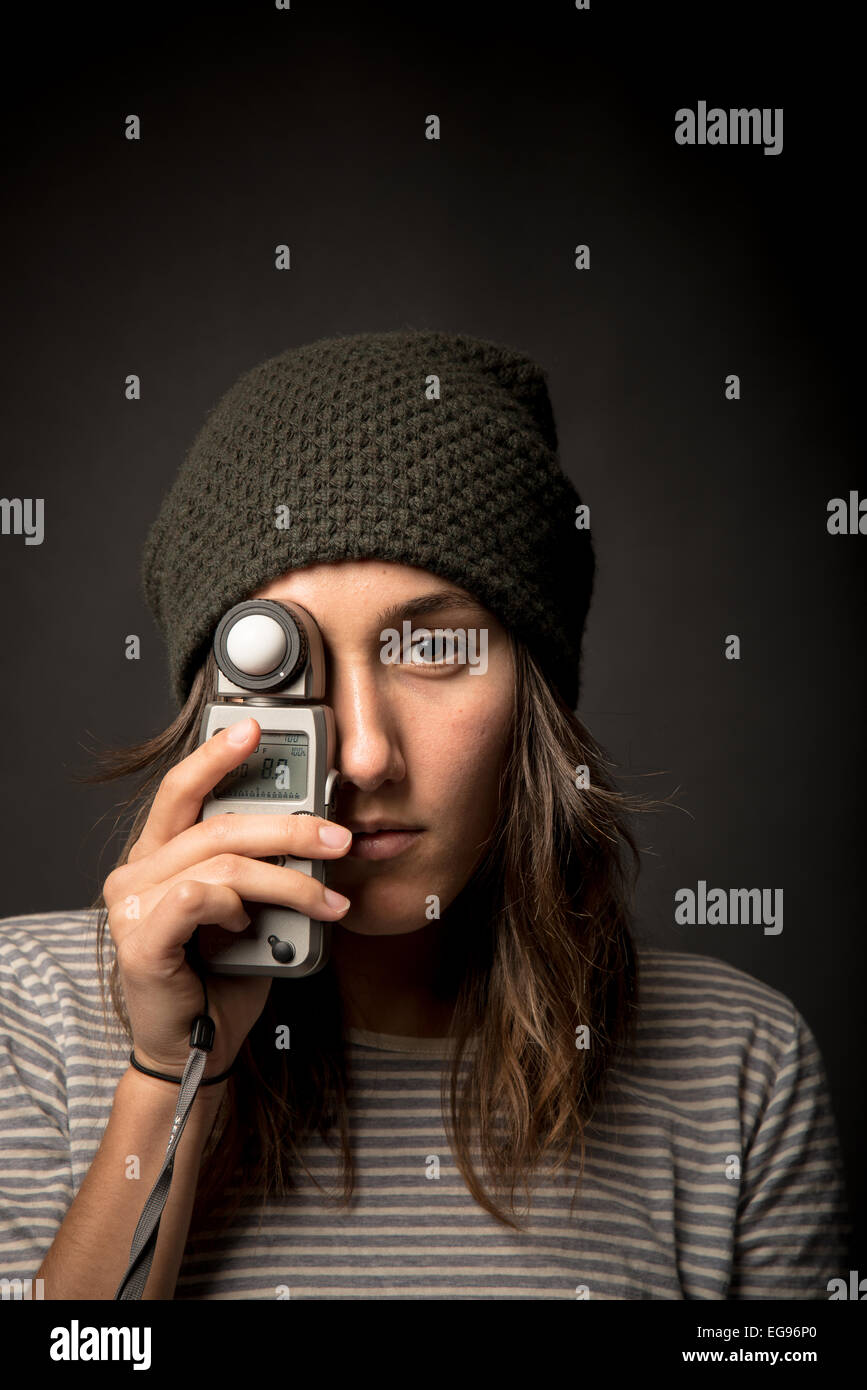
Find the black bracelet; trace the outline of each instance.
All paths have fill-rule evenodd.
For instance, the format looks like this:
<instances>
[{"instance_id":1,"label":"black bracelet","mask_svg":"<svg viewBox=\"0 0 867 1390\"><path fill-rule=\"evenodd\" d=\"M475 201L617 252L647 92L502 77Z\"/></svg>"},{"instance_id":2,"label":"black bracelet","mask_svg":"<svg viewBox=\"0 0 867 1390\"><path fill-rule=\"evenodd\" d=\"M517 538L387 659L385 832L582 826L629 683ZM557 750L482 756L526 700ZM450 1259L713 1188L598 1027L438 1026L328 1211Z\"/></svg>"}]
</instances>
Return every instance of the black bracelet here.
<instances>
[{"instance_id":1,"label":"black bracelet","mask_svg":"<svg viewBox=\"0 0 867 1390\"><path fill-rule=\"evenodd\" d=\"M170 1076L142 1066L136 1059L132 1050L129 1057L130 1064L141 1073L178 1085L182 1083L183 1078ZM205 1086L216 1084L228 1078L234 1070L234 1062L231 1067L223 1073L215 1077L201 1080L199 1084Z\"/></svg>"},{"instance_id":2,"label":"black bracelet","mask_svg":"<svg viewBox=\"0 0 867 1390\"><path fill-rule=\"evenodd\" d=\"M190 1047L210 1052L213 1047L215 1036L215 1025L208 1013L208 996L206 978L200 975L204 996L203 1012L193 1020L190 1037ZM182 1085L183 1077L174 1077L142 1066L136 1059L132 1050L129 1057L130 1064L140 1072L176 1085ZM235 1066L234 1061L231 1067L221 1074L212 1078L200 1080L199 1085L206 1086L217 1084L231 1076Z\"/></svg>"}]
</instances>

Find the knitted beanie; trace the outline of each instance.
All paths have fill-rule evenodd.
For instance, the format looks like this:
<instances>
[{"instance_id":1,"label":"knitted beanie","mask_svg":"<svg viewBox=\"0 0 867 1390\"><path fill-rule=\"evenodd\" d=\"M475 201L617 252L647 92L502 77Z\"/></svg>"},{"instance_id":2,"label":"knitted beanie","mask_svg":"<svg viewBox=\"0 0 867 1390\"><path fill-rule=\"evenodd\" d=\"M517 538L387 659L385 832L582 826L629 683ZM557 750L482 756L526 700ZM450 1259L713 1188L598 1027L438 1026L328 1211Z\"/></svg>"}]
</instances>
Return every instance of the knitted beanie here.
<instances>
[{"instance_id":1,"label":"knitted beanie","mask_svg":"<svg viewBox=\"0 0 867 1390\"><path fill-rule=\"evenodd\" d=\"M578 702L581 637L592 594L594 559L589 530L575 527L580 497L559 466L555 423L542 369L518 351L467 335L409 330L333 337L286 351L245 372L207 415L144 541L141 570L145 598L167 643L172 691L181 706L224 612L288 570L323 562L371 557L418 567L466 588L524 641L571 709Z\"/></svg>"}]
</instances>

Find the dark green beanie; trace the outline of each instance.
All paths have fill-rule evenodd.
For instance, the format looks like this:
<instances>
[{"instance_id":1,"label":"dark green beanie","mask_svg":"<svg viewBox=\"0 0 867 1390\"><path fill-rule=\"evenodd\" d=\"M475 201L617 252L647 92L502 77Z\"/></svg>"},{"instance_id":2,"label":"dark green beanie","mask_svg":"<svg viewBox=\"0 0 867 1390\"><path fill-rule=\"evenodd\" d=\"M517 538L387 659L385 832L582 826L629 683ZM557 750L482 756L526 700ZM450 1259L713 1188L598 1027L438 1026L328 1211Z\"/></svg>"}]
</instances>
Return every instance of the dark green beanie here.
<instances>
[{"instance_id":1,"label":"dark green beanie","mask_svg":"<svg viewBox=\"0 0 867 1390\"><path fill-rule=\"evenodd\" d=\"M321 562L370 557L420 567L467 589L523 639L571 709L578 703L581 638L592 591L594 560L589 531L575 526L580 497L559 466L555 423L542 369L521 353L488 341L436 331L412 330L334 337L286 351L245 372L209 413L145 539L141 571L145 597L168 646L172 690L181 705L223 613L286 571Z\"/></svg>"}]
</instances>

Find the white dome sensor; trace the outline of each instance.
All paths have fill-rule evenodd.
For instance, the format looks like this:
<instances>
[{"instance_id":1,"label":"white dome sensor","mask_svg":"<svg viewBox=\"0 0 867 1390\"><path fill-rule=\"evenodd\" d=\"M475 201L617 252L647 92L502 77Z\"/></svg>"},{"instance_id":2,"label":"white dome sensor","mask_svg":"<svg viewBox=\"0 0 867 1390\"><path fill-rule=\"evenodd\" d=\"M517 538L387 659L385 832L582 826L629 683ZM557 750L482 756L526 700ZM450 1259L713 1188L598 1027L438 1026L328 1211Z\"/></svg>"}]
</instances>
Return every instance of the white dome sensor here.
<instances>
[{"instance_id":1,"label":"white dome sensor","mask_svg":"<svg viewBox=\"0 0 867 1390\"><path fill-rule=\"evenodd\" d=\"M284 630L278 622L264 614L250 614L233 624L225 640L225 649L230 660L238 670L252 676L265 675L279 668L287 654L287 639Z\"/></svg>"}]
</instances>

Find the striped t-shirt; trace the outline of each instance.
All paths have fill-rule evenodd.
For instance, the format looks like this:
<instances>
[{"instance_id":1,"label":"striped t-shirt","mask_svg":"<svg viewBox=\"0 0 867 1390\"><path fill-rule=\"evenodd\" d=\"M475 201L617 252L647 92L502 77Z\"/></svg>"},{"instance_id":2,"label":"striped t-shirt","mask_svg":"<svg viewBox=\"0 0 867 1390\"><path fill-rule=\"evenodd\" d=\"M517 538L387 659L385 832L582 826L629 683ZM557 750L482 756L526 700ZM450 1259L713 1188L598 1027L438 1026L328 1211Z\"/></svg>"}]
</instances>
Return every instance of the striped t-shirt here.
<instances>
[{"instance_id":1,"label":"striped t-shirt","mask_svg":"<svg viewBox=\"0 0 867 1390\"><path fill-rule=\"evenodd\" d=\"M188 1243L176 1288L176 1299L764 1299L828 1299L828 1280L845 1276L847 1219L838 1141L822 1060L810 1029L787 997L742 971L710 957L639 947L642 1001L636 1049L609 1071L604 1103L587 1130L584 1177L571 1214L579 1146L565 1171L538 1175L519 1232L501 1225L473 1200L453 1160L440 1115L440 1072L448 1056L446 1040L407 1038L348 1029L351 1126L357 1185L350 1210L327 1203L302 1170L296 1192L237 1215L231 1224ZM118 1026L116 1048L106 1046L95 956L96 913L85 910L23 916L0 921L0 1278L34 1278L96 1153L129 1052ZM306 1161L326 1189L335 1189L339 1158L316 1137L305 1148Z\"/></svg>"}]
</instances>

